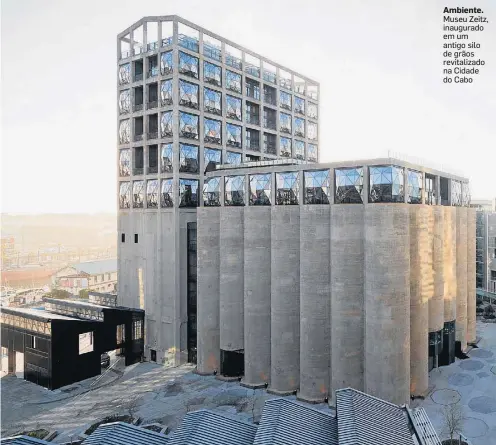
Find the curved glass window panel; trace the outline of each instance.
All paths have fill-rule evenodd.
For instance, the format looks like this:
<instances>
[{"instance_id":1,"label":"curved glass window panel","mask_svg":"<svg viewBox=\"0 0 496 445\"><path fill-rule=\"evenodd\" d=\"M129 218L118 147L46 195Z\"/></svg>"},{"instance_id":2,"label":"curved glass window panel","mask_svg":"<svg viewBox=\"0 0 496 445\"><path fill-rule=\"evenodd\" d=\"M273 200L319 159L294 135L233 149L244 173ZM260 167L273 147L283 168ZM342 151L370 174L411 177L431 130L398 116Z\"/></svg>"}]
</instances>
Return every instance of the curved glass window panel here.
<instances>
[{"instance_id":1,"label":"curved glass window panel","mask_svg":"<svg viewBox=\"0 0 496 445\"><path fill-rule=\"evenodd\" d=\"M119 85L123 85L127 84L131 82L131 66L129 63L122 65L119 66Z\"/></svg>"},{"instance_id":2,"label":"curved glass window panel","mask_svg":"<svg viewBox=\"0 0 496 445\"><path fill-rule=\"evenodd\" d=\"M144 181L134 181L133 184L133 208L143 208L144 206Z\"/></svg>"},{"instance_id":3,"label":"curved glass window panel","mask_svg":"<svg viewBox=\"0 0 496 445\"><path fill-rule=\"evenodd\" d=\"M290 138L282 137L280 137L280 156L291 158L292 141Z\"/></svg>"},{"instance_id":4,"label":"curved glass window panel","mask_svg":"<svg viewBox=\"0 0 496 445\"><path fill-rule=\"evenodd\" d=\"M260 77L260 60L257 58L249 54L245 53L245 72L255 77Z\"/></svg>"},{"instance_id":5,"label":"curved glass window panel","mask_svg":"<svg viewBox=\"0 0 496 445\"><path fill-rule=\"evenodd\" d=\"M295 128L294 132L295 136L304 137L305 137L305 120L301 118L295 118L294 120Z\"/></svg>"},{"instance_id":6,"label":"curved glass window panel","mask_svg":"<svg viewBox=\"0 0 496 445\"><path fill-rule=\"evenodd\" d=\"M277 84L276 67L266 62L263 62L263 79L268 82L275 84Z\"/></svg>"},{"instance_id":7,"label":"curved glass window panel","mask_svg":"<svg viewBox=\"0 0 496 445\"><path fill-rule=\"evenodd\" d=\"M241 99L231 96L227 95L226 98L226 103L227 109L226 111L227 117L233 119L241 121L242 119L242 103Z\"/></svg>"},{"instance_id":8,"label":"curved glass window panel","mask_svg":"<svg viewBox=\"0 0 496 445\"><path fill-rule=\"evenodd\" d=\"M317 105L310 102L308 104L308 117L309 117L313 119L317 119L318 115L318 110Z\"/></svg>"},{"instance_id":9,"label":"curved glass window panel","mask_svg":"<svg viewBox=\"0 0 496 445\"><path fill-rule=\"evenodd\" d=\"M363 167L357 167L355 168L347 168L335 169L335 204L350 203L363 203Z\"/></svg>"},{"instance_id":10,"label":"curved glass window panel","mask_svg":"<svg viewBox=\"0 0 496 445\"><path fill-rule=\"evenodd\" d=\"M182 52L180 50L179 55L179 72L184 75L198 79L199 77L199 65L198 58Z\"/></svg>"},{"instance_id":11,"label":"curved glass window panel","mask_svg":"<svg viewBox=\"0 0 496 445\"><path fill-rule=\"evenodd\" d=\"M280 113L280 131L286 133L291 134L292 130L291 123L291 116L287 114L283 113Z\"/></svg>"},{"instance_id":12,"label":"curved glass window panel","mask_svg":"<svg viewBox=\"0 0 496 445\"><path fill-rule=\"evenodd\" d=\"M294 158L297 159L304 160L305 158L305 144L303 141L295 140L294 143Z\"/></svg>"},{"instance_id":13,"label":"curved glass window panel","mask_svg":"<svg viewBox=\"0 0 496 445\"><path fill-rule=\"evenodd\" d=\"M204 119L204 141L210 143L222 144L221 127L221 122L216 120L208 119Z\"/></svg>"},{"instance_id":14,"label":"curved glass window panel","mask_svg":"<svg viewBox=\"0 0 496 445\"><path fill-rule=\"evenodd\" d=\"M299 185L299 176L298 172L288 172L284 173L276 173L276 205L298 205Z\"/></svg>"},{"instance_id":15,"label":"curved glass window panel","mask_svg":"<svg viewBox=\"0 0 496 445\"><path fill-rule=\"evenodd\" d=\"M222 77L221 73L222 73L221 67L211 63L204 61L204 82L212 84L218 86L222 86Z\"/></svg>"},{"instance_id":16,"label":"curved glass window panel","mask_svg":"<svg viewBox=\"0 0 496 445\"><path fill-rule=\"evenodd\" d=\"M229 90L239 93L243 92L242 91L241 86L242 88L241 81L241 75L228 70L226 70L226 88Z\"/></svg>"},{"instance_id":17,"label":"curved glass window panel","mask_svg":"<svg viewBox=\"0 0 496 445\"><path fill-rule=\"evenodd\" d=\"M233 67L239 70L242 70L242 52L238 49L226 44L225 47L225 64Z\"/></svg>"},{"instance_id":18,"label":"curved glass window panel","mask_svg":"<svg viewBox=\"0 0 496 445\"><path fill-rule=\"evenodd\" d=\"M222 59L221 42L204 34L203 37L203 54L208 57L216 60L221 61Z\"/></svg>"},{"instance_id":19,"label":"curved glass window panel","mask_svg":"<svg viewBox=\"0 0 496 445\"><path fill-rule=\"evenodd\" d=\"M400 167L388 165L389 166L375 166L369 168L369 176L370 180L369 193L369 202L404 202L404 170Z\"/></svg>"},{"instance_id":20,"label":"curved glass window panel","mask_svg":"<svg viewBox=\"0 0 496 445\"><path fill-rule=\"evenodd\" d=\"M326 170L304 171L304 204L330 204L330 173L328 169Z\"/></svg>"},{"instance_id":21,"label":"curved glass window panel","mask_svg":"<svg viewBox=\"0 0 496 445\"><path fill-rule=\"evenodd\" d=\"M199 52L199 31L183 23L179 22L178 25L178 43L179 45L192 51Z\"/></svg>"},{"instance_id":22,"label":"curved glass window panel","mask_svg":"<svg viewBox=\"0 0 496 445\"><path fill-rule=\"evenodd\" d=\"M304 79L297 77L299 76L294 76L294 80L295 92L305 95L305 83Z\"/></svg>"},{"instance_id":23,"label":"curved glass window panel","mask_svg":"<svg viewBox=\"0 0 496 445\"><path fill-rule=\"evenodd\" d=\"M122 182L120 183L119 192L119 205L120 209L128 209L130 208L131 196L131 183L129 182Z\"/></svg>"},{"instance_id":24,"label":"curved glass window panel","mask_svg":"<svg viewBox=\"0 0 496 445\"><path fill-rule=\"evenodd\" d=\"M172 112L166 112L161 114L161 137L173 137L173 133Z\"/></svg>"},{"instance_id":25,"label":"curved glass window panel","mask_svg":"<svg viewBox=\"0 0 496 445\"><path fill-rule=\"evenodd\" d=\"M468 183L462 183L462 205L465 206L470 206L471 198L470 184Z\"/></svg>"},{"instance_id":26,"label":"curved glass window panel","mask_svg":"<svg viewBox=\"0 0 496 445\"><path fill-rule=\"evenodd\" d=\"M307 158L308 160L313 162L317 162L318 150L317 145L313 144L308 144Z\"/></svg>"},{"instance_id":27,"label":"curved glass window panel","mask_svg":"<svg viewBox=\"0 0 496 445\"><path fill-rule=\"evenodd\" d=\"M173 55L172 50L168 52L162 53L161 56L160 63L161 75L167 75L172 74L173 70Z\"/></svg>"},{"instance_id":28,"label":"curved glass window panel","mask_svg":"<svg viewBox=\"0 0 496 445\"><path fill-rule=\"evenodd\" d=\"M120 114L123 114L128 113L131 111L131 107L130 90L125 90L120 92L119 99L119 110Z\"/></svg>"},{"instance_id":29,"label":"curved glass window panel","mask_svg":"<svg viewBox=\"0 0 496 445\"><path fill-rule=\"evenodd\" d=\"M174 144L171 143L167 144L162 144L161 149L161 172L164 173L169 173L173 172L173 145Z\"/></svg>"},{"instance_id":30,"label":"curved glass window panel","mask_svg":"<svg viewBox=\"0 0 496 445\"><path fill-rule=\"evenodd\" d=\"M235 147L241 148L241 126L234 125L229 123L226 125L227 135L227 145L229 145Z\"/></svg>"},{"instance_id":31,"label":"curved glass window panel","mask_svg":"<svg viewBox=\"0 0 496 445\"><path fill-rule=\"evenodd\" d=\"M213 178L206 179L204 183L203 192L203 198L204 206L220 206L220 183L221 177L211 177Z\"/></svg>"},{"instance_id":32,"label":"curved glass window panel","mask_svg":"<svg viewBox=\"0 0 496 445\"><path fill-rule=\"evenodd\" d=\"M127 119L126 120L122 120L119 125L119 140L120 144L129 143L130 141L130 132L131 134L130 127L130 121L131 120Z\"/></svg>"},{"instance_id":33,"label":"curved glass window panel","mask_svg":"<svg viewBox=\"0 0 496 445\"><path fill-rule=\"evenodd\" d=\"M245 195L245 176L225 176L225 195L224 206L245 206L244 194Z\"/></svg>"},{"instance_id":34,"label":"curved glass window panel","mask_svg":"<svg viewBox=\"0 0 496 445\"><path fill-rule=\"evenodd\" d=\"M241 164L242 158L242 157L241 153L239 153L227 151L226 154L226 164L237 165Z\"/></svg>"},{"instance_id":35,"label":"curved glass window panel","mask_svg":"<svg viewBox=\"0 0 496 445\"><path fill-rule=\"evenodd\" d=\"M119 164L119 175L122 176L130 176L131 160L131 153L130 149L125 149L120 151Z\"/></svg>"},{"instance_id":36,"label":"curved glass window panel","mask_svg":"<svg viewBox=\"0 0 496 445\"><path fill-rule=\"evenodd\" d=\"M307 96L312 99L314 100L318 100L318 86L316 85L307 85Z\"/></svg>"},{"instance_id":37,"label":"curved glass window panel","mask_svg":"<svg viewBox=\"0 0 496 445\"><path fill-rule=\"evenodd\" d=\"M161 84L161 88L160 92L161 106L165 106L172 105L173 103L172 83L171 79L160 82L162 83Z\"/></svg>"},{"instance_id":38,"label":"curved glass window panel","mask_svg":"<svg viewBox=\"0 0 496 445\"><path fill-rule=\"evenodd\" d=\"M407 181L408 199L408 203L415 204L421 204L422 202L423 177L423 174L420 172L412 170L407 170Z\"/></svg>"},{"instance_id":39,"label":"curved glass window panel","mask_svg":"<svg viewBox=\"0 0 496 445\"><path fill-rule=\"evenodd\" d=\"M280 87L290 90L292 89L292 85L291 74L281 69L279 71L279 81Z\"/></svg>"},{"instance_id":40,"label":"curved glass window panel","mask_svg":"<svg viewBox=\"0 0 496 445\"><path fill-rule=\"evenodd\" d=\"M198 98L199 88L197 84L194 84L180 80L179 83L179 105L186 106L191 108L198 109L199 107L199 100Z\"/></svg>"},{"instance_id":41,"label":"curved glass window panel","mask_svg":"<svg viewBox=\"0 0 496 445\"><path fill-rule=\"evenodd\" d=\"M205 168L206 168L221 164L221 161L222 151L220 150L209 148L204 148L204 162Z\"/></svg>"},{"instance_id":42,"label":"curved glass window panel","mask_svg":"<svg viewBox=\"0 0 496 445\"><path fill-rule=\"evenodd\" d=\"M199 117L192 114L181 112L179 114L179 123L180 137L192 139L198 139L199 135Z\"/></svg>"},{"instance_id":43,"label":"curved glass window panel","mask_svg":"<svg viewBox=\"0 0 496 445\"><path fill-rule=\"evenodd\" d=\"M173 180L171 179L164 179L163 181L162 179L161 190L161 207L164 208L173 207Z\"/></svg>"},{"instance_id":44,"label":"curved glass window panel","mask_svg":"<svg viewBox=\"0 0 496 445\"><path fill-rule=\"evenodd\" d=\"M317 124L310 122L309 121L307 125L308 133L308 139L313 140L317 140L318 137Z\"/></svg>"},{"instance_id":45,"label":"curved glass window panel","mask_svg":"<svg viewBox=\"0 0 496 445\"><path fill-rule=\"evenodd\" d=\"M251 205L271 205L271 174L256 174L249 176L249 186L250 190L249 203Z\"/></svg>"},{"instance_id":46,"label":"curved glass window panel","mask_svg":"<svg viewBox=\"0 0 496 445\"><path fill-rule=\"evenodd\" d=\"M283 91L280 91L280 107L285 109L290 110L292 109L292 98L291 94L287 93Z\"/></svg>"},{"instance_id":47,"label":"curved glass window panel","mask_svg":"<svg viewBox=\"0 0 496 445\"><path fill-rule=\"evenodd\" d=\"M194 173L198 173L199 168L198 159L198 152L199 150L197 146L184 144L180 144L180 162L179 171L181 172Z\"/></svg>"},{"instance_id":48,"label":"curved glass window panel","mask_svg":"<svg viewBox=\"0 0 496 445\"><path fill-rule=\"evenodd\" d=\"M198 180L186 179L179 179L179 192L180 202L179 207L198 207Z\"/></svg>"},{"instance_id":49,"label":"curved glass window panel","mask_svg":"<svg viewBox=\"0 0 496 445\"><path fill-rule=\"evenodd\" d=\"M146 192L147 204L147 208L158 208L158 183L159 183L157 179L153 180L151 180L147 181L147 188Z\"/></svg>"},{"instance_id":50,"label":"curved glass window panel","mask_svg":"<svg viewBox=\"0 0 496 445\"><path fill-rule=\"evenodd\" d=\"M204 111L214 114L218 115L222 115L221 98L222 96L220 92L208 88L204 88Z\"/></svg>"},{"instance_id":51,"label":"curved glass window panel","mask_svg":"<svg viewBox=\"0 0 496 445\"><path fill-rule=\"evenodd\" d=\"M462 204L462 185L460 181L452 180L451 181L451 196L452 206L461 206Z\"/></svg>"},{"instance_id":52,"label":"curved glass window panel","mask_svg":"<svg viewBox=\"0 0 496 445\"><path fill-rule=\"evenodd\" d=\"M294 102L295 100L295 105L294 109L295 113L298 113L304 115L305 113L305 100L299 97L295 96Z\"/></svg>"}]
</instances>

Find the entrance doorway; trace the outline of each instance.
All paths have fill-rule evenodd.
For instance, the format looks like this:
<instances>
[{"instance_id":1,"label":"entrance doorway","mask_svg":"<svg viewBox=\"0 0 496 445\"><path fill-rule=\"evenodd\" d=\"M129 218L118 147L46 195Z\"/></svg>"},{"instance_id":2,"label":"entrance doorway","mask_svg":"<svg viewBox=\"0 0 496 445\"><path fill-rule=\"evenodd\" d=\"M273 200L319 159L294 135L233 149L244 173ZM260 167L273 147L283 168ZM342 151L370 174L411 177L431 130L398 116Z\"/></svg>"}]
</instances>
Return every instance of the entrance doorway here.
<instances>
[{"instance_id":1,"label":"entrance doorway","mask_svg":"<svg viewBox=\"0 0 496 445\"><path fill-rule=\"evenodd\" d=\"M23 379L24 379L24 353L16 351L15 358L15 373L16 377Z\"/></svg>"}]
</instances>

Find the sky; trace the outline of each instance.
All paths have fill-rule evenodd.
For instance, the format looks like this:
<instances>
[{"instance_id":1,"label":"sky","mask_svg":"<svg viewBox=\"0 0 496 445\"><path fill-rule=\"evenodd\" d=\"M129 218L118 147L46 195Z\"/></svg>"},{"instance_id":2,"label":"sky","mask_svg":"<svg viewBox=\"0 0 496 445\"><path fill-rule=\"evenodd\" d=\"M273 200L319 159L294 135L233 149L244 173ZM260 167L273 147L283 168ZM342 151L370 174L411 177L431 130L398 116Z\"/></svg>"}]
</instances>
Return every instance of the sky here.
<instances>
[{"instance_id":1,"label":"sky","mask_svg":"<svg viewBox=\"0 0 496 445\"><path fill-rule=\"evenodd\" d=\"M496 197L496 3L492 0L480 0L476 3L490 20L476 40L481 44L480 55L487 62L473 84L443 84L442 79L442 20L444 7L475 6L467 0L375 0L311 0L301 1L258 0L242 1L158 0L1 0L1 102L2 108L1 211L12 213L116 212L117 203L117 153L116 35L144 16L175 14L320 82L320 149L323 162L386 157L389 151L420 159L426 164L461 173L470 179L473 198L488 199Z\"/></svg>"}]
</instances>

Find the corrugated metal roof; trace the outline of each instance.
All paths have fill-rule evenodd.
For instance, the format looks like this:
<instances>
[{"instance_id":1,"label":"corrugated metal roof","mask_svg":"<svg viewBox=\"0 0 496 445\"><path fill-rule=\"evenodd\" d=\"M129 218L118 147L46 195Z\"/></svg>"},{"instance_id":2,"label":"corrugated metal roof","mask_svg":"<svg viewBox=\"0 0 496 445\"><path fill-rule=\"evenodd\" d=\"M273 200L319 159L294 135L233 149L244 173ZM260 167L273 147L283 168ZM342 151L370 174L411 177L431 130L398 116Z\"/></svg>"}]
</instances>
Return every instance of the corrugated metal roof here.
<instances>
[{"instance_id":1,"label":"corrugated metal roof","mask_svg":"<svg viewBox=\"0 0 496 445\"><path fill-rule=\"evenodd\" d=\"M338 445L338 431L336 418L331 415L294 401L291 401L281 398L266 401L265 403L255 440L253 445L278 445L287 444L330 445Z\"/></svg>"},{"instance_id":2,"label":"corrugated metal roof","mask_svg":"<svg viewBox=\"0 0 496 445\"><path fill-rule=\"evenodd\" d=\"M172 436L168 445L202 445L206 444L213 445L252 445L257 429L256 425L218 413L203 409L198 411L188 413L184 418L181 424Z\"/></svg>"},{"instance_id":3,"label":"corrugated metal roof","mask_svg":"<svg viewBox=\"0 0 496 445\"><path fill-rule=\"evenodd\" d=\"M118 270L117 263L117 259L104 259L106 260L101 260L84 262L76 264L72 266L79 273L83 272L91 275L115 272Z\"/></svg>"},{"instance_id":4,"label":"corrugated metal roof","mask_svg":"<svg viewBox=\"0 0 496 445\"><path fill-rule=\"evenodd\" d=\"M0 440L1 445L2 444L9 445L50 445L50 443L46 441L23 435L20 436L15 436L7 438Z\"/></svg>"},{"instance_id":5,"label":"corrugated metal roof","mask_svg":"<svg viewBox=\"0 0 496 445\"><path fill-rule=\"evenodd\" d=\"M115 422L101 425L87 438L83 442L84 445L134 445L138 444L149 445L163 445L168 443L168 438L161 434L123 422Z\"/></svg>"},{"instance_id":6,"label":"corrugated metal roof","mask_svg":"<svg viewBox=\"0 0 496 445\"><path fill-rule=\"evenodd\" d=\"M339 445L368 445L372 444L391 445L414 445L409 425L409 421L406 411L401 407L353 389L347 388L336 391L337 407L337 415L339 434Z\"/></svg>"}]
</instances>

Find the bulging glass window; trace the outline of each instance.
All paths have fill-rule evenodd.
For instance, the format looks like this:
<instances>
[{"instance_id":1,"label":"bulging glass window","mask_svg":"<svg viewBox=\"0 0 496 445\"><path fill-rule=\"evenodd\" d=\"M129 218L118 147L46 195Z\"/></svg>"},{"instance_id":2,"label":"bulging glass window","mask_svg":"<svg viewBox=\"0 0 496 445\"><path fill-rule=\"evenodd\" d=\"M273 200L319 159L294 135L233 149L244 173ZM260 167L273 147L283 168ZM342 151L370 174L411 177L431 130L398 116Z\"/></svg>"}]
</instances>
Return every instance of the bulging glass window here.
<instances>
[{"instance_id":1,"label":"bulging glass window","mask_svg":"<svg viewBox=\"0 0 496 445\"><path fill-rule=\"evenodd\" d=\"M180 162L179 171L181 172L194 173L198 173L199 169L198 160L198 152L199 150L197 146L184 144L180 144Z\"/></svg>"},{"instance_id":2,"label":"bulging glass window","mask_svg":"<svg viewBox=\"0 0 496 445\"><path fill-rule=\"evenodd\" d=\"M295 127L294 132L295 136L302 137L304 138L305 136L305 120L300 118L296 118L294 119Z\"/></svg>"},{"instance_id":3,"label":"bulging glass window","mask_svg":"<svg viewBox=\"0 0 496 445\"><path fill-rule=\"evenodd\" d=\"M354 168L345 168L335 169L335 204L350 203L363 203L363 167L356 167Z\"/></svg>"},{"instance_id":4,"label":"bulging glass window","mask_svg":"<svg viewBox=\"0 0 496 445\"><path fill-rule=\"evenodd\" d=\"M317 124L310 122L309 121L307 125L308 131L308 139L313 140L317 140L318 136Z\"/></svg>"},{"instance_id":5,"label":"bulging glass window","mask_svg":"<svg viewBox=\"0 0 496 445\"><path fill-rule=\"evenodd\" d=\"M225 195L224 206L245 206L244 194L245 195L245 176L225 176Z\"/></svg>"},{"instance_id":6,"label":"bulging glass window","mask_svg":"<svg viewBox=\"0 0 496 445\"><path fill-rule=\"evenodd\" d=\"M180 137L192 139L198 139L199 131L199 117L192 114L181 112L179 114Z\"/></svg>"},{"instance_id":7,"label":"bulging glass window","mask_svg":"<svg viewBox=\"0 0 496 445\"><path fill-rule=\"evenodd\" d=\"M146 193L147 201L147 208L158 208L158 181L159 180L156 179L152 180L148 180L147 183L147 189Z\"/></svg>"},{"instance_id":8,"label":"bulging glass window","mask_svg":"<svg viewBox=\"0 0 496 445\"><path fill-rule=\"evenodd\" d=\"M221 164L221 161L222 151L217 149L208 148L204 148L204 162L205 168L210 167Z\"/></svg>"},{"instance_id":9,"label":"bulging glass window","mask_svg":"<svg viewBox=\"0 0 496 445\"><path fill-rule=\"evenodd\" d=\"M301 114L304 115L305 113L305 100L299 97L295 96L295 105L294 109L295 113Z\"/></svg>"},{"instance_id":10,"label":"bulging glass window","mask_svg":"<svg viewBox=\"0 0 496 445\"><path fill-rule=\"evenodd\" d=\"M119 99L119 110L120 114L123 114L128 113L131 111L131 107L130 90L125 90L120 92Z\"/></svg>"},{"instance_id":11,"label":"bulging glass window","mask_svg":"<svg viewBox=\"0 0 496 445\"><path fill-rule=\"evenodd\" d=\"M242 160L242 156L241 153L231 152L232 151L227 151L226 154L226 164L237 165L241 164Z\"/></svg>"},{"instance_id":12,"label":"bulging glass window","mask_svg":"<svg viewBox=\"0 0 496 445\"><path fill-rule=\"evenodd\" d=\"M291 123L291 116L287 114L283 113L280 113L280 131L286 133L291 134L292 130Z\"/></svg>"},{"instance_id":13,"label":"bulging glass window","mask_svg":"<svg viewBox=\"0 0 496 445\"><path fill-rule=\"evenodd\" d=\"M423 173L417 171L411 170L407 170L408 203L415 204L422 204Z\"/></svg>"},{"instance_id":14,"label":"bulging glass window","mask_svg":"<svg viewBox=\"0 0 496 445\"><path fill-rule=\"evenodd\" d=\"M290 110L292 109L292 98L291 94L287 93L283 91L280 91L280 107L285 109Z\"/></svg>"},{"instance_id":15,"label":"bulging glass window","mask_svg":"<svg viewBox=\"0 0 496 445\"><path fill-rule=\"evenodd\" d=\"M173 207L173 180L171 179L164 179L163 181L162 179L161 192L161 207L164 208Z\"/></svg>"},{"instance_id":16,"label":"bulging glass window","mask_svg":"<svg viewBox=\"0 0 496 445\"><path fill-rule=\"evenodd\" d=\"M462 204L462 185L460 181L455 180L451 180L451 196L452 206L461 206Z\"/></svg>"},{"instance_id":17,"label":"bulging glass window","mask_svg":"<svg viewBox=\"0 0 496 445\"><path fill-rule=\"evenodd\" d=\"M330 204L330 170L326 170L304 171L304 204Z\"/></svg>"},{"instance_id":18,"label":"bulging glass window","mask_svg":"<svg viewBox=\"0 0 496 445\"><path fill-rule=\"evenodd\" d=\"M369 168L369 176L370 180L369 191L369 202L404 202L404 172L403 168L391 165L385 166L375 166Z\"/></svg>"},{"instance_id":19,"label":"bulging glass window","mask_svg":"<svg viewBox=\"0 0 496 445\"><path fill-rule=\"evenodd\" d=\"M208 62L204 62L204 81L213 85L220 86L222 85L222 72L221 67L214 64Z\"/></svg>"},{"instance_id":20,"label":"bulging glass window","mask_svg":"<svg viewBox=\"0 0 496 445\"><path fill-rule=\"evenodd\" d=\"M173 137L173 133L172 112L168 111L170 112L165 112L161 114L161 137Z\"/></svg>"},{"instance_id":21,"label":"bulging glass window","mask_svg":"<svg viewBox=\"0 0 496 445\"><path fill-rule=\"evenodd\" d=\"M172 142L167 144L162 144L161 149L161 172L164 173L169 173L173 172L173 146Z\"/></svg>"},{"instance_id":22,"label":"bulging glass window","mask_svg":"<svg viewBox=\"0 0 496 445\"><path fill-rule=\"evenodd\" d=\"M119 205L120 209L128 209L130 208L131 196L131 183L129 182L122 182L120 183L119 192Z\"/></svg>"},{"instance_id":23,"label":"bulging glass window","mask_svg":"<svg viewBox=\"0 0 496 445\"><path fill-rule=\"evenodd\" d=\"M249 176L249 186L250 190L249 203L251 205L271 205L271 174L256 174Z\"/></svg>"},{"instance_id":24,"label":"bulging glass window","mask_svg":"<svg viewBox=\"0 0 496 445\"><path fill-rule=\"evenodd\" d=\"M204 111L214 114L218 115L222 115L221 98L221 93L217 91L208 88L204 88Z\"/></svg>"},{"instance_id":25,"label":"bulging glass window","mask_svg":"<svg viewBox=\"0 0 496 445\"><path fill-rule=\"evenodd\" d=\"M226 87L227 89L241 94L242 90L241 79L241 75L231 71L227 70L226 71Z\"/></svg>"},{"instance_id":26,"label":"bulging glass window","mask_svg":"<svg viewBox=\"0 0 496 445\"><path fill-rule=\"evenodd\" d=\"M308 144L308 149L307 158L308 160L313 162L317 162L318 151L317 146L317 145L312 144Z\"/></svg>"},{"instance_id":27,"label":"bulging glass window","mask_svg":"<svg viewBox=\"0 0 496 445\"><path fill-rule=\"evenodd\" d=\"M179 192L180 202L179 207L198 207L198 180L188 179L179 179Z\"/></svg>"},{"instance_id":28,"label":"bulging glass window","mask_svg":"<svg viewBox=\"0 0 496 445\"><path fill-rule=\"evenodd\" d=\"M276 205L298 205L299 201L298 197L299 193L299 172L287 172L283 173L276 173Z\"/></svg>"},{"instance_id":29,"label":"bulging glass window","mask_svg":"<svg viewBox=\"0 0 496 445\"><path fill-rule=\"evenodd\" d=\"M199 63L198 58L195 57L180 51L179 54L179 72L184 75L198 79L199 77Z\"/></svg>"},{"instance_id":30,"label":"bulging glass window","mask_svg":"<svg viewBox=\"0 0 496 445\"><path fill-rule=\"evenodd\" d=\"M161 106L165 106L172 105L173 103L172 84L172 80L169 79L161 82L160 96L161 102Z\"/></svg>"},{"instance_id":31,"label":"bulging glass window","mask_svg":"<svg viewBox=\"0 0 496 445\"><path fill-rule=\"evenodd\" d=\"M119 140L120 144L129 143L130 141L130 121L131 120L127 119L126 120L122 120L119 125Z\"/></svg>"},{"instance_id":32,"label":"bulging glass window","mask_svg":"<svg viewBox=\"0 0 496 445\"><path fill-rule=\"evenodd\" d=\"M199 107L199 101L198 96L199 88L197 84L195 84L181 80L179 82L179 103L180 105L196 109L200 108Z\"/></svg>"},{"instance_id":33,"label":"bulging glass window","mask_svg":"<svg viewBox=\"0 0 496 445\"><path fill-rule=\"evenodd\" d=\"M208 119L204 119L204 142L211 143L220 144L222 143L221 126L221 122L216 120Z\"/></svg>"},{"instance_id":34,"label":"bulging glass window","mask_svg":"<svg viewBox=\"0 0 496 445\"><path fill-rule=\"evenodd\" d=\"M227 117L233 119L241 121L242 119L242 103L241 99L231 96L227 95L226 97L227 113Z\"/></svg>"},{"instance_id":35,"label":"bulging glass window","mask_svg":"<svg viewBox=\"0 0 496 445\"><path fill-rule=\"evenodd\" d=\"M140 180L142 181L134 181L133 184L133 208L143 208L144 206L144 181Z\"/></svg>"},{"instance_id":36,"label":"bulging glass window","mask_svg":"<svg viewBox=\"0 0 496 445\"><path fill-rule=\"evenodd\" d=\"M305 144L303 141L295 140L294 143L294 156L292 156L296 159L303 160L305 159Z\"/></svg>"},{"instance_id":37,"label":"bulging glass window","mask_svg":"<svg viewBox=\"0 0 496 445\"><path fill-rule=\"evenodd\" d=\"M204 206L220 206L220 183L221 177L213 177L205 180L203 190L203 196Z\"/></svg>"},{"instance_id":38,"label":"bulging glass window","mask_svg":"<svg viewBox=\"0 0 496 445\"><path fill-rule=\"evenodd\" d=\"M120 64L119 71L119 85L123 85L128 84L131 82L131 66L128 62L127 64L121 65Z\"/></svg>"},{"instance_id":39,"label":"bulging glass window","mask_svg":"<svg viewBox=\"0 0 496 445\"><path fill-rule=\"evenodd\" d=\"M317 119L318 115L318 109L316 104L309 102L308 105L308 117L309 117L313 119Z\"/></svg>"},{"instance_id":40,"label":"bulging glass window","mask_svg":"<svg viewBox=\"0 0 496 445\"><path fill-rule=\"evenodd\" d=\"M226 125L227 135L227 143L228 145L236 147L241 148L242 143L242 139L241 132L242 131L241 126L234 125L229 123Z\"/></svg>"},{"instance_id":41,"label":"bulging glass window","mask_svg":"<svg viewBox=\"0 0 496 445\"><path fill-rule=\"evenodd\" d=\"M161 75L168 75L172 74L173 70L173 55L172 50L168 52L162 53L161 56L160 63Z\"/></svg>"},{"instance_id":42,"label":"bulging glass window","mask_svg":"<svg viewBox=\"0 0 496 445\"><path fill-rule=\"evenodd\" d=\"M291 156L292 142L290 138L282 137L280 137L280 156L290 158Z\"/></svg>"},{"instance_id":43,"label":"bulging glass window","mask_svg":"<svg viewBox=\"0 0 496 445\"><path fill-rule=\"evenodd\" d=\"M119 166L119 175L122 176L130 176L131 160L131 153L130 149L125 149L120 151Z\"/></svg>"}]
</instances>

